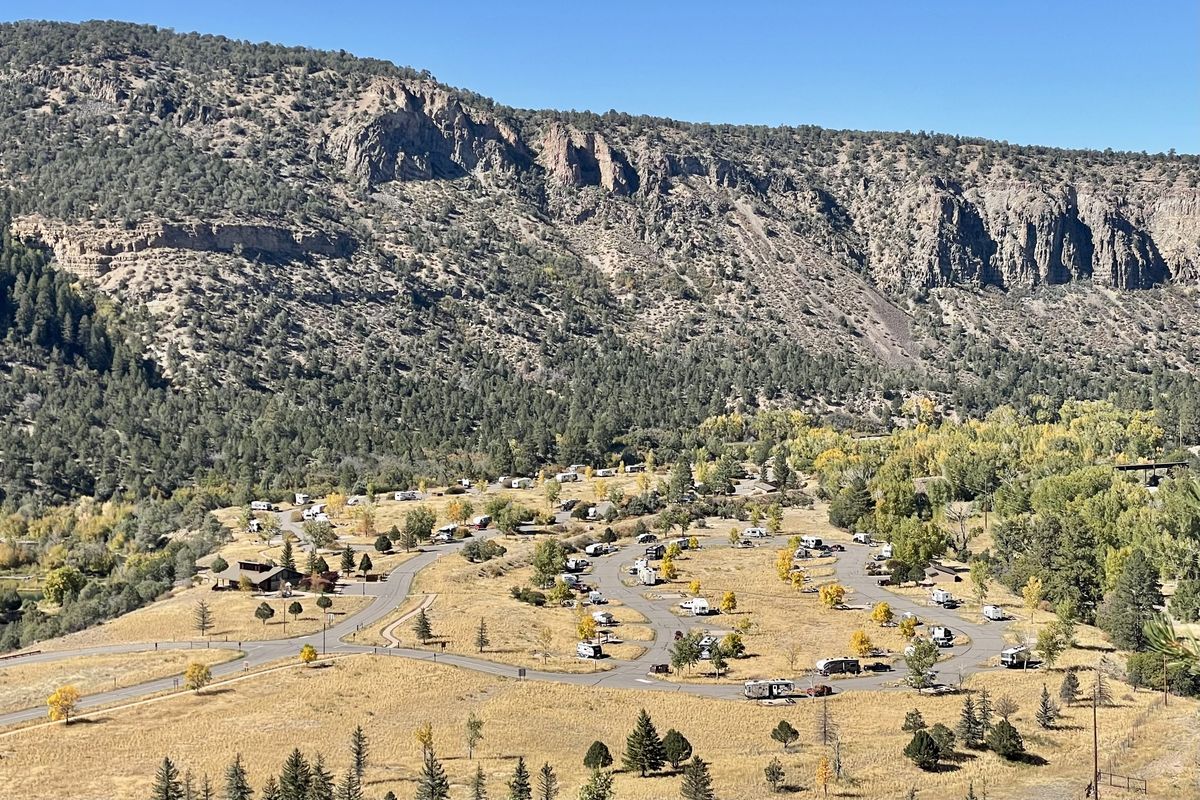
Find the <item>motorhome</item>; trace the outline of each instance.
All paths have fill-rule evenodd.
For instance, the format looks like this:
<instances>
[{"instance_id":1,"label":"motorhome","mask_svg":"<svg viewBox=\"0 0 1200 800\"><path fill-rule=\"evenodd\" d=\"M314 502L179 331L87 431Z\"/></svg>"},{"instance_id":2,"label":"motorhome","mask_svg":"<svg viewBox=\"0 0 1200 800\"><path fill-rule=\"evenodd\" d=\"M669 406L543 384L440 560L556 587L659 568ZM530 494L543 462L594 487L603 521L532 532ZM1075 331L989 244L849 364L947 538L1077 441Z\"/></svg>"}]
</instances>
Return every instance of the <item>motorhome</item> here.
<instances>
[{"instance_id":1,"label":"motorhome","mask_svg":"<svg viewBox=\"0 0 1200 800\"><path fill-rule=\"evenodd\" d=\"M603 657L602 647L600 643L592 642L579 642L577 645L577 656L581 658L590 659L598 659Z\"/></svg>"},{"instance_id":2,"label":"motorhome","mask_svg":"<svg viewBox=\"0 0 1200 800\"><path fill-rule=\"evenodd\" d=\"M936 588L931 591L931 601L936 605L943 605L954 600L952 593L944 589Z\"/></svg>"},{"instance_id":3,"label":"motorhome","mask_svg":"<svg viewBox=\"0 0 1200 800\"><path fill-rule=\"evenodd\" d=\"M555 475L555 480L560 483L573 482L579 481L580 477L576 472L563 472Z\"/></svg>"},{"instance_id":4,"label":"motorhome","mask_svg":"<svg viewBox=\"0 0 1200 800\"><path fill-rule=\"evenodd\" d=\"M581 572L590 566L590 562L585 559L576 557L568 557L565 562L565 568L567 572L576 573Z\"/></svg>"},{"instance_id":5,"label":"motorhome","mask_svg":"<svg viewBox=\"0 0 1200 800\"><path fill-rule=\"evenodd\" d=\"M939 647L952 647L955 636L952 630L943 626L934 626L930 632L930 639Z\"/></svg>"},{"instance_id":6,"label":"motorhome","mask_svg":"<svg viewBox=\"0 0 1200 800\"><path fill-rule=\"evenodd\" d=\"M871 534L861 532L853 534L852 541L859 544L870 545L872 540L871 538Z\"/></svg>"},{"instance_id":7,"label":"motorhome","mask_svg":"<svg viewBox=\"0 0 1200 800\"><path fill-rule=\"evenodd\" d=\"M612 477L618 474L616 468L604 468L596 470L595 475L597 477Z\"/></svg>"},{"instance_id":8,"label":"motorhome","mask_svg":"<svg viewBox=\"0 0 1200 800\"><path fill-rule=\"evenodd\" d=\"M985 618L991 621L1002 621L1007 617L1004 611L1001 607L994 605L985 605L982 609L982 613Z\"/></svg>"},{"instance_id":9,"label":"motorhome","mask_svg":"<svg viewBox=\"0 0 1200 800\"><path fill-rule=\"evenodd\" d=\"M767 538L769 534L765 527L751 527L744 530L742 535L746 538Z\"/></svg>"},{"instance_id":10,"label":"motorhome","mask_svg":"<svg viewBox=\"0 0 1200 800\"><path fill-rule=\"evenodd\" d=\"M767 680L753 680L744 682L744 696L749 699L771 699L791 696L795 690L793 681L782 679L769 679Z\"/></svg>"},{"instance_id":11,"label":"motorhome","mask_svg":"<svg viewBox=\"0 0 1200 800\"><path fill-rule=\"evenodd\" d=\"M881 548L879 555L884 560L893 558L893 547L891 543L885 543Z\"/></svg>"},{"instance_id":12,"label":"motorhome","mask_svg":"<svg viewBox=\"0 0 1200 800\"><path fill-rule=\"evenodd\" d=\"M273 506L269 501L251 501L251 511L264 512L269 512L274 510Z\"/></svg>"},{"instance_id":13,"label":"motorhome","mask_svg":"<svg viewBox=\"0 0 1200 800\"><path fill-rule=\"evenodd\" d=\"M679 602L679 607L686 611L690 611L693 616L704 616L711 613L711 608L706 598L689 598Z\"/></svg>"},{"instance_id":14,"label":"motorhome","mask_svg":"<svg viewBox=\"0 0 1200 800\"><path fill-rule=\"evenodd\" d=\"M805 547L812 549L816 549L822 547L823 543L822 539L818 537L805 535L801 537L801 544Z\"/></svg>"},{"instance_id":15,"label":"motorhome","mask_svg":"<svg viewBox=\"0 0 1200 800\"><path fill-rule=\"evenodd\" d=\"M1002 650L1000 657L1000 663L1007 668L1024 668L1032 658L1030 651L1024 646L1017 646Z\"/></svg>"},{"instance_id":16,"label":"motorhome","mask_svg":"<svg viewBox=\"0 0 1200 800\"><path fill-rule=\"evenodd\" d=\"M857 675L861 673L861 667L860 662L857 658L842 657L822 659L816 662L815 668L818 673L825 676L848 673Z\"/></svg>"},{"instance_id":17,"label":"motorhome","mask_svg":"<svg viewBox=\"0 0 1200 800\"><path fill-rule=\"evenodd\" d=\"M305 493L300 493L298 492L294 494L294 504L298 506L302 505L306 505L310 500L310 496Z\"/></svg>"},{"instance_id":18,"label":"motorhome","mask_svg":"<svg viewBox=\"0 0 1200 800\"><path fill-rule=\"evenodd\" d=\"M652 533L644 533L637 536L635 539L635 544L648 544L657 541L657 535Z\"/></svg>"},{"instance_id":19,"label":"motorhome","mask_svg":"<svg viewBox=\"0 0 1200 800\"><path fill-rule=\"evenodd\" d=\"M602 542L587 545L584 549L585 554L593 557L605 555L610 551L610 545Z\"/></svg>"},{"instance_id":20,"label":"motorhome","mask_svg":"<svg viewBox=\"0 0 1200 800\"><path fill-rule=\"evenodd\" d=\"M592 605L600 605L607 604L607 598L599 591L593 590L588 593L587 602Z\"/></svg>"},{"instance_id":21,"label":"motorhome","mask_svg":"<svg viewBox=\"0 0 1200 800\"><path fill-rule=\"evenodd\" d=\"M648 562L646 558L638 558L629 569L629 574L634 575L638 574L639 571L648 567Z\"/></svg>"}]
</instances>

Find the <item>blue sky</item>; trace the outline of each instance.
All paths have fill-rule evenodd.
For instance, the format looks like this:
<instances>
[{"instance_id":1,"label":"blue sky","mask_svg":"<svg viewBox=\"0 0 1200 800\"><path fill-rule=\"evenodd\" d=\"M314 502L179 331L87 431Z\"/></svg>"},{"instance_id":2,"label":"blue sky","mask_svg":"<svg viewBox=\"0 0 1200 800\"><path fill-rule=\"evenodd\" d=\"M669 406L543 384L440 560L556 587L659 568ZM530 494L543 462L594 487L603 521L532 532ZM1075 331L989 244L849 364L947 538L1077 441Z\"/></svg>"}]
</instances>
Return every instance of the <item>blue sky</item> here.
<instances>
[{"instance_id":1,"label":"blue sky","mask_svg":"<svg viewBox=\"0 0 1200 800\"><path fill-rule=\"evenodd\" d=\"M808 124L868 130L932 130L1029 144L1200 153L1200 4L1194 0L1089 0L843 0L839 2L623 2L474 2L277 2L256 0L195 2L7 0L0 9L2 18L121 19L252 40L344 50L429 70L440 79L519 107L628 111L695 121L765 124Z\"/></svg>"}]
</instances>

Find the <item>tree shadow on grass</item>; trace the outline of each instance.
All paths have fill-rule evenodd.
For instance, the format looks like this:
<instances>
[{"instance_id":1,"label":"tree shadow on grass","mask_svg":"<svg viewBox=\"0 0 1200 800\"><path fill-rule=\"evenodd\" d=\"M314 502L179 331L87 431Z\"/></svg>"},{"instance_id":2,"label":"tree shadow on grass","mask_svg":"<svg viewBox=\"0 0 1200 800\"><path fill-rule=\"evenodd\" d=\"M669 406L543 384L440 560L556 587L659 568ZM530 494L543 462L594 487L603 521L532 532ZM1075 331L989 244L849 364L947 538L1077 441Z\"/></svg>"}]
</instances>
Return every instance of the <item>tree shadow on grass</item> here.
<instances>
[{"instance_id":1,"label":"tree shadow on grass","mask_svg":"<svg viewBox=\"0 0 1200 800\"><path fill-rule=\"evenodd\" d=\"M202 696L216 696L233 693L236 691L232 688L224 687L215 687L217 688L205 689L195 694Z\"/></svg>"},{"instance_id":2,"label":"tree shadow on grass","mask_svg":"<svg viewBox=\"0 0 1200 800\"><path fill-rule=\"evenodd\" d=\"M1044 766L1049 764L1048 760L1038 755L1031 753L1024 753L1011 759L1014 763L1019 763L1034 766Z\"/></svg>"}]
</instances>

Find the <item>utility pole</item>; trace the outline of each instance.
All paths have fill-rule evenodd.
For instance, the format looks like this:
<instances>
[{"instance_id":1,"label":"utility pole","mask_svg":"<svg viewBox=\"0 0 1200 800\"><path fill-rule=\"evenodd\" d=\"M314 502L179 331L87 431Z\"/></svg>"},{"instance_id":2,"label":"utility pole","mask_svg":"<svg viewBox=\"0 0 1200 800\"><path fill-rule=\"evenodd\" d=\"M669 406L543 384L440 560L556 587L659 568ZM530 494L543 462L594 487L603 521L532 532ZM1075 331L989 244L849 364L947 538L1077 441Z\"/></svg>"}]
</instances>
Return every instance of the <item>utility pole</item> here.
<instances>
[{"instance_id":1,"label":"utility pole","mask_svg":"<svg viewBox=\"0 0 1200 800\"><path fill-rule=\"evenodd\" d=\"M1093 690L1093 776L1094 800L1099 800L1100 796L1100 773L1098 765L1098 725L1097 721L1098 689L1098 683Z\"/></svg>"},{"instance_id":2,"label":"utility pole","mask_svg":"<svg viewBox=\"0 0 1200 800\"><path fill-rule=\"evenodd\" d=\"M1163 690L1164 708L1166 708L1168 701L1168 676L1167 671L1168 669L1166 653L1162 654L1163 670Z\"/></svg>"}]
</instances>

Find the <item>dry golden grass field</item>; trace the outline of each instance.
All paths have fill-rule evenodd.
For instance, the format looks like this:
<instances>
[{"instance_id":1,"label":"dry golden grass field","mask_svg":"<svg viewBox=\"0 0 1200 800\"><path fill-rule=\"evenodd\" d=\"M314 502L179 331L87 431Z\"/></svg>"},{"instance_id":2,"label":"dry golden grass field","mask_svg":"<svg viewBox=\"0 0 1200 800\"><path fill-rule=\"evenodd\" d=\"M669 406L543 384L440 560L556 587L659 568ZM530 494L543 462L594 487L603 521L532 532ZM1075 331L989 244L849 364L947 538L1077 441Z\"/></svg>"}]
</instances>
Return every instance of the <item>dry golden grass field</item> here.
<instances>
[{"instance_id":1,"label":"dry golden grass field","mask_svg":"<svg viewBox=\"0 0 1200 800\"><path fill-rule=\"evenodd\" d=\"M479 655L474 640L480 619L484 619L491 644L482 655L487 659L509 664L556 671L584 672L607 668L606 662L581 661L575 657L575 646L579 639L576 630L579 611L567 608L535 607L511 598L509 587L527 585L533 571L527 564L535 544L531 539L498 539L508 550L506 556L484 564L473 564L456 554L440 559L417 575L413 589L415 596L382 621L355 635L352 640L362 644L387 645L381 630L415 609L426 595L437 595L427 612L438 640L445 639L447 652ZM653 637L641 614L616 602L603 606L620 624L611 629L626 643L605 646L605 651L614 659L636 658L644 649L640 643ZM410 620L397 626L393 634L404 646L419 646ZM549 632L549 658L543 658L543 632ZM588 615L594 609L585 606Z\"/></svg>"},{"instance_id":2,"label":"dry golden grass field","mask_svg":"<svg viewBox=\"0 0 1200 800\"><path fill-rule=\"evenodd\" d=\"M141 683L173 675L182 675L189 662L199 662L210 666L231 660L239 655L235 651L220 649L162 649L129 653L85 655L46 663L10 666L0 669L0 714L38 706L59 686L71 684L83 695Z\"/></svg>"},{"instance_id":3,"label":"dry golden grass field","mask_svg":"<svg viewBox=\"0 0 1200 800\"><path fill-rule=\"evenodd\" d=\"M206 696L183 693L152 703L97 714L94 722L40 727L0 735L0 763L4 763L5 791L25 800L60 798L146 798L158 760L165 754L196 775L219 776L237 752L242 754L256 789L295 746L311 755L320 750L337 773L346 770L348 733L361 722L370 738L370 761L366 773L366 796L378 798L390 789L400 797L413 797L420 753L411 731L428 720L433 724L437 751L451 779L454 800L467 797L466 782L478 762L488 775L490 795L502 797L517 755L524 755L534 770L546 760L555 766L564 785L563 797L574 797L586 775L580 759L592 740L604 740L617 758L639 708L647 708L661 733L675 726L712 765L716 791L723 800L759 800L768 795L761 770L776 755L784 764L788 782L805 796L821 796L814 782L817 760L830 752L814 737L819 700L776 707L695 698L673 693L621 691L498 679L443 666L385 657L356 656L340 659L327 669L290 669L240 681ZM906 693L853 694L830 699L827 707L840 735L845 776L828 787L831 797L900 798L913 786L921 798L964 798L968 782L992 800L1080 797L1090 763L1090 709L1070 708L1056 730L1040 731L1031 718L1042 675L983 674L971 686L1014 696L1021 708L1011 719L1043 766L1005 763L989 752L971 752L940 773L922 773L899 754L909 736L900 730L905 712L916 705L929 723L954 724L961 698L922 698ZM1173 698L1165 711L1158 696L1115 687L1118 707L1099 709L1104 768L1149 778L1152 797L1197 797L1194 729L1198 704ZM679 777L670 775L643 779L621 772L616 779L617 797L627 800L658 800L678 796ZM483 718L485 739L472 763L466 759L463 729L470 711ZM783 718L802 733L792 752L783 753L768 733ZM60 754L71 753L71 770L62 769Z\"/></svg>"},{"instance_id":4,"label":"dry golden grass field","mask_svg":"<svg viewBox=\"0 0 1200 800\"><path fill-rule=\"evenodd\" d=\"M322 624L315 595L299 594L289 598L263 597L236 591L212 591L207 584L176 591L166 598L97 626L38 644L41 650L60 650L127 642L153 642L198 641L202 639L194 627L193 616L198 600L207 599L215 624L208 637L213 640L238 641L254 641L298 636L320 631ZM355 612L369 602L371 597L333 595L334 604L329 611L339 616ZM277 614L265 624L254 616L255 609L264 601L269 602ZM305 609L295 621L289 614L284 624L285 608L295 600Z\"/></svg>"}]
</instances>

